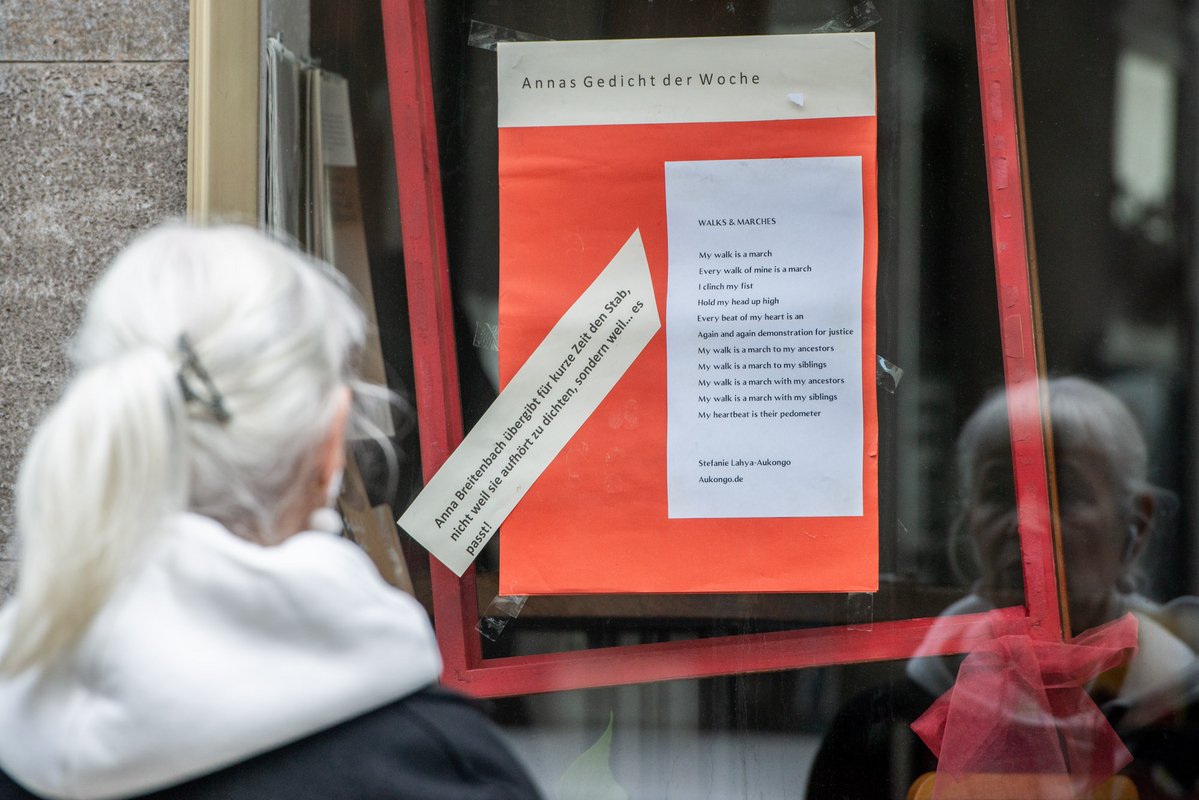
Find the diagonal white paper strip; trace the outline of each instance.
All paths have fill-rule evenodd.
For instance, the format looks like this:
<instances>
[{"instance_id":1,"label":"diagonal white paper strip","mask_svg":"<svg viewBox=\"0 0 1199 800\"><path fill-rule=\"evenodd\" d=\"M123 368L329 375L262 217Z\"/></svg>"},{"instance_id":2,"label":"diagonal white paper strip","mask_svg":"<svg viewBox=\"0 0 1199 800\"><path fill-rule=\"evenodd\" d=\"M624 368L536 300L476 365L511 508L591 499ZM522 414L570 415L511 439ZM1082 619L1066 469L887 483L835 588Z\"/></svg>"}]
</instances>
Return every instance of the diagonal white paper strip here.
<instances>
[{"instance_id":1,"label":"diagonal white paper strip","mask_svg":"<svg viewBox=\"0 0 1199 800\"><path fill-rule=\"evenodd\" d=\"M457 575L462 575L532 484L587 419L661 327L648 265L639 230L634 233L590 286L565 313L397 523Z\"/></svg>"}]
</instances>

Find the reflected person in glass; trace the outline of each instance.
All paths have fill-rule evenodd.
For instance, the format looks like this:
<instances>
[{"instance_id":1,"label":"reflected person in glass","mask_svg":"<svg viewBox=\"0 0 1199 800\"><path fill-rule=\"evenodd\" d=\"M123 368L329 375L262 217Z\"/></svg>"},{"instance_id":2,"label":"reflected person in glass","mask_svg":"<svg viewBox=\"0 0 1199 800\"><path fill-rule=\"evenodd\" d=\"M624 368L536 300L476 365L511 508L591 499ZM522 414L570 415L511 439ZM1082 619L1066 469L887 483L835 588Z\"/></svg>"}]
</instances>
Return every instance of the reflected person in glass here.
<instances>
[{"instance_id":1,"label":"reflected person in glass","mask_svg":"<svg viewBox=\"0 0 1199 800\"><path fill-rule=\"evenodd\" d=\"M1081 377L1062 377L1047 382L1071 626L1075 634L1132 613L1138 622L1138 647L1129 662L1090 681L1085 687L1135 758L1124 772L1133 777L1142 797L1199 796L1199 763L1192 757L1199 747L1199 730L1186 719L1199 709L1199 601L1188 596L1161 604L1138 591L1137 559L1165 518L1172 498L1149 483L1147 447L1134 418L1112 393ZM950 547L956 552L970 547L978 576L969 595L946 608L923 649L931 655L911 659L901 680L866 692L843 707L822 746L809 787L809 797L886 797L905 787L895 786L936 765L929 752L906 727L938 697L953 687L963 656L932 656L940 629L957 616L1025 603L1006 395L1000 390L987 399L967 420L957 442L957 464L960 511ZM850 751L864 749L877 756L873 766L845 779L857 784L856 794L834 791Z\"/></svg>"}]
</instances>

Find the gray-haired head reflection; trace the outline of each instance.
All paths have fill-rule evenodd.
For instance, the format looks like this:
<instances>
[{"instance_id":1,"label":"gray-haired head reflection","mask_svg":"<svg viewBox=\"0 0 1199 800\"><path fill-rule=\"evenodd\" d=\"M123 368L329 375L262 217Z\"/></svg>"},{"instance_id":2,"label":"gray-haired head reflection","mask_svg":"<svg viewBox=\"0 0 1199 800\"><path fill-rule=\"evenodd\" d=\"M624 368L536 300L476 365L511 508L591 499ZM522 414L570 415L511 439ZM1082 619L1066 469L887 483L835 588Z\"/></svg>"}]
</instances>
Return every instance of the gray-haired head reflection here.
<instances>
[{"instance_id":1,"label":"gray-haired head reflection","mask_svg":"<svg viewBox=\"0 0 1199 800\"><path fill-rule=\"evenodd\" d=\"M1075 377L1049 379L1047 384L1069 608L1073 629L1083 630L1113 619L1129 609L1129 597L1135 592L1134 565L1151 532L1159 507L1159 493L1149 485L1147 448L1137 424L1125 406L1109 392L1088 380ZM1018 532L1006 395L997 393L984 402L967 421L958 440L957 457L961 510L958 529L973 547L979 575L974 592L996 607L1023 603L1021 555Z\"/></svg>"}]
</instances>

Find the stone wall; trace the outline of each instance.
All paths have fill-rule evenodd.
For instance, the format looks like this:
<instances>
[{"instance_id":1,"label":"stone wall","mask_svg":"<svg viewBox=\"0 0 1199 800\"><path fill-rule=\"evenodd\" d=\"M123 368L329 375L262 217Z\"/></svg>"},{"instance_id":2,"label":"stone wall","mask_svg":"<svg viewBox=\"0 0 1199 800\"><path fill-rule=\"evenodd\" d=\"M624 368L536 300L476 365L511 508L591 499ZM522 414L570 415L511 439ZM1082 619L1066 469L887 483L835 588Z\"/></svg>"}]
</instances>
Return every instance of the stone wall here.
<instances>
[{"instance_id":1,"label":"stone wall","mask_svg":"<svg viewBox=\"0 0 1199 800\"><path fill-rule=\"evenodd\" d=\"M77 324L89 286L118 249L138 231L162 219L184 215L186 197L188 0L0 0L0 219L0 421L0 576L0 598L10 593L14 574L13 487L21 454L35 425L61 390L69 370L65 348Z\"/></svg>"}]
</instances>

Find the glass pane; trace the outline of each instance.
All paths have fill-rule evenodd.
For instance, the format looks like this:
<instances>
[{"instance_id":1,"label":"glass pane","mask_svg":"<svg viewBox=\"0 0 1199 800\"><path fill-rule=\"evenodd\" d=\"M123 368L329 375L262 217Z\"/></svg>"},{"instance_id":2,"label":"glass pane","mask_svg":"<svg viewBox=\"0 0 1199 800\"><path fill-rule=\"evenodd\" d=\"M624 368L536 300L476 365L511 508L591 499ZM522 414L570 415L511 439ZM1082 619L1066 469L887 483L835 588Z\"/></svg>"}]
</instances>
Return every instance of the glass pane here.
<instances>
[{"instance_id":1,"label":"glass pane","mask_svg":"<svg viewBox=\"0 0 1199 800\"><path fill-rule=\"evenodd\" d=\"M1002 400L987 402L1002 382L972 15L968 3L902 2L877 7L879 206L878 354L902 370L879 375L881 588L877 595L620 595L530 598L523 606L493 607L482 647L486 658L650 643L767 631L852 625L868 637L873 622L958 614L1022 602L1010 455ZM556 790L573 760L598 741L612 720L609 759L615 780L634 797L904 796L914 779L937 763L907 727L953 679L957 658L867 664L514 697L496 701L497 715L550 797L570 795ZM498 213L495 53L468 41L473 21L550 40L801 33L869 17L848 0L799 2L674 0L543 2L436 2L427 4L464 418L468 430L496 397L497 378ZM374 276L383 341L408 342L393 184L377 5L366 0L312 3L312 55L351 81L369 227L376 226L386 254ZM478 561L480 614L496 596L497 555L494 542ZM415 573L423 574L418 546L405 545ZM417 595L429 604L428 581L417 580Z\"/></svg>"},{"instance_id":2,"label":"glass pane","mask_svg":"<svg viewBox=\"0 0 1199 800\"><path fill-rule=\"evenodd\" d=\"M1194 92L1183 64L1191 41L1180 33L1185 12L1167 4L1129 3L1071 23L1082 43L1067 54L1055 45L1046 29L1068 16L1035 3L1021 4L1018 14L1032 192L1049 370L1056 376L1081 376L1110 393L1132 414L1133 421L1090 420L1091 432L1065 412L1055 422L1067 548L1071 543L1073 508L1089 500L1084 477L1067 471L1086 446L1109 454L1111 484L1092 491L1115 505L1109 522L1111 546L1126 567L1114 579L1126 601L1162 603L1194 592L1195 571L1186 500L1193 494L1193 472L1187 460L1187 440L1195 425L1192 381L1188 378L1194 335L1189 294L1194 284L1193 149L1188 131L1194 108L1183 90ZM1067 577L1073 595L1088 580L1077 563ZM1097 533L1080 533L1083 548L1100 545Z\"/></svg>"},{"instance_id":3,"label":"glass pane","mask_svg":"<svg viewBox=\"0 0 1199 800\"><path fill-rule=\"evenodd\" d=\"M1095 727L1085 736L1060 713L1054 721L1063 741L1101 748L1100 734L1114 736L1132 759L1114 762L1141 797L1196 795L1196 773L1172 755L1189 749L1195 735L1193 703L1196 691L1195 563L1188 508L1196 490L1188 455L1194 424L1192 301L1195 283L1194 154L1189 131L1194 113L1194 38L1186 33L1195 20L1192 5L1138 1L1097 5L1085 16L1072 15L1062 4L1016 3L1027 145L1049 380L1048 389L1068 607L1075 637L1090 639L1134 621L1140 645L1129 655L1079 677L1094 710ZM1063 48L1055 31L1070 30L1071 47Z\"/></svg>"}]
</instances>

